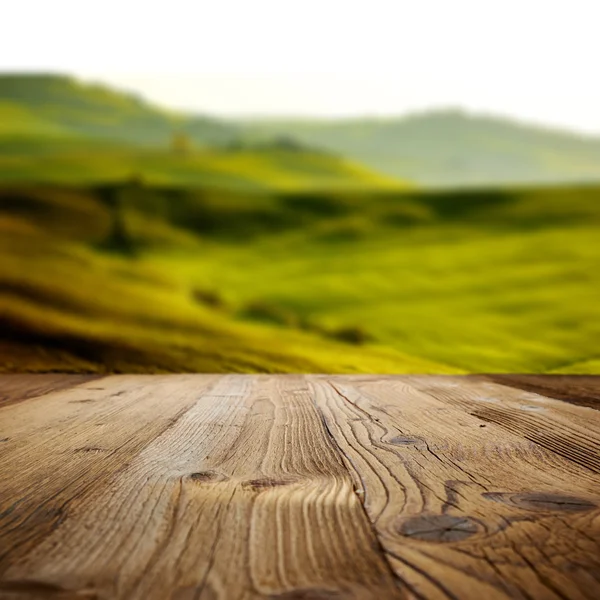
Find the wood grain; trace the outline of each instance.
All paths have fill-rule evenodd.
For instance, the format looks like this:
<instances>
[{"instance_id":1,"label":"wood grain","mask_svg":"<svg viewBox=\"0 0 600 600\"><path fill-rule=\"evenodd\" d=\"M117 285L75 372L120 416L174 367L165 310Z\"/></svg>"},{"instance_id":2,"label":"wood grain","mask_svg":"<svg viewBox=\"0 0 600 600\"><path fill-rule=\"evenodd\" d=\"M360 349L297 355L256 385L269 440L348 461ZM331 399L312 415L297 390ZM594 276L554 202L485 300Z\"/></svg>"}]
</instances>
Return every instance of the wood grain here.
<instances>
[{"instance_id":1,"label":"wood grain","mask_svg":"<svg viewBox=\"0 0 600 600\"><path fill-rule=\"evenodd\" d=\"M171 427L195 401L200 391L215 378L193 379L194 387L187 386L190 376L116 376L102 380L101 386L94 382L0 409L0 438L5 440L1 445L0 479L0 572L38 547L53 532L62 525L70 511L87 495L93 497L148 444Z\"/></svg>"},{"instance_id":2,"label":"wood grain","mask_svg":"<svg viewBox=\"0 0 600 600\"><path fill-rule=\"evenodd\" d=\"M0 377L0 398L10 398L0 409L0 599L211 599L264 598L287 600L416 598L421 599L595 599L600 597L600 412L541 394L544 382L534 392L483 377L371 376L124 375L90 379L62 375L45 380L22 376ZM594 380L585 381L595 391Z\"/></svg>"},{"instance_id":3,"label":"wood grain","mask_svg":"<svg viewBox=\"0 0 600 600\"><path fill-rule=\"evenodd\" d=\"M4 531L13 536L3 574L5 589L42 584L69 593L101 598L331 598L402 597L401 589L382 555L346 469L332 446L302 378L221 377L209 391L202 392L202 378L172 379L149 396L140 390L130 403L125 391L94 416L64 425L59 439L50 437L65 417L56 417L45 440L36 441L35 453L62 440L72 450L70 460L76 470L37 490L37 500L60 508L50 527L32 519L3 517ZM27 481L41 481L27 471L19 477L3 479L21 513ZM118 426L120 433L90 437L98 420ZM120 439L148 429L155 429L145 445ZM162 400L168 428L154 423ZM90 481L81 472L79 462L86 459ZM59 447L55 455L61 463L65 448ZM56 468L58 460L49 460L45 468ZM91 411L92 403L85 403L79 411ZM81 398L72 394L67 403ZM150 414L141 414L146 405Z\"/></svg>"},{"instance_id":4,"label":"wood grain","mask_svg":"<svg viewBox=\"0 0 600 600\"><path fill-rule=\"evenodd\" d=\"M544 395L570 403L600 410L600 389L597 376L581 375L542 375L526 374L522 375L512 374L497 374L493 375L472 376L477 379L481 379Z\"/></svg>"},{"instance_id":5,"label":"wood grain","mask_svg":"<svg viewBox=\"0 0 600 600\"><path fill-rule=\"evenodd\" d=\"M31 374L27 375L19 374L9 374L7 375L2 375L2 384L0 390L0 407L4 406L34 397L44 395L51 392L69 388L98 378L101 376L93 375L51 374Z\"/></svg>"},{"instance_id":6,"label":"wood grain","mask_svg":"<svg viewBox=\"0 0 600 600\"><path fill-rule=\"evenodd\" d=\"M559 598L596 598L600 587L600 477L583 465L569 460L494 422L485 422L470 413L472 396L463 397L464 381L458 378L360 378L319 378L313 382L318 405L323 411L329 431L346 458L348 467L364 494L365 507L396 573L409 585L417 598Z\"/></svg>"},{"instance_id":7,"label":"wood grain","mask_svg":"<svg viewBox=\"0 0 600 600\"><path fill-rule=\"evenodd\" d=\"M600 415L592 409L573 406L530 392L526 393L504 386L491 383L481 383L441 376L443 377L411 379L419 388L448 403L462 407L472 415L486 422L494 423L511 432L517 432L523 437L595 473L600 474ZM460 393L456 393L456 388L460 388Z\"/></svg>"}]
</instances>

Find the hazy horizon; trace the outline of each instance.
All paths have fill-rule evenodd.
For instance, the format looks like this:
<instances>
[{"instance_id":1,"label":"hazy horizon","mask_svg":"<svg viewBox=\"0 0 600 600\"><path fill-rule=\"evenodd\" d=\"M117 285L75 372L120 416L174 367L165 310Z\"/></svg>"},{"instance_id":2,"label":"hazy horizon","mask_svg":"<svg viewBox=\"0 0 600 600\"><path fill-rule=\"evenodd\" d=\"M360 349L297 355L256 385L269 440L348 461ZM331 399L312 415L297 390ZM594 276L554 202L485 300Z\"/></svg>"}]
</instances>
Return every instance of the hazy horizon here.
<instances>
[{"instance_id":1,"label":"hazy horizon","mask_svg":"<svg viewBox=\"0 0 600 600\"><path fill-rule=\"evenodd\" d=\"M473 0L458 0L452 4L431 0L411 4L378 0L350 5L339 0L283 5L272 0L259 0L250 4L230 0L199 6L183 0L172 0L167 9L135 0L126 4L108 0L91 13L73 0L59 0L46 6L26 0L11 7L0 42L0 70L64 72L142 94L148 101L174 109L236 118L251 116L309 117L394 116L451 106L578 133L600 135L600 83L594 75L599 42L594 28L600 16L600 6L588 0L573 0L568 6L510 0L498 5L483 5ZM23 44L23 31L35 44Z\"/></svg>"},{"instance_id":2,"label":"hazy horizon","mask_svg":"<svg viewBox=\"0 0 600 600\"><path fill-rule=\"evenodd\" d=\"M34 68L21 70L8 69L0 71L0 75L44 75L72 77L86 85L98 85L111 89L116 92L134 95L145 102L162 110L180 112L192 116L207 116L234 122L244 122L252 120L259 122L284 122L288 121L325 122L341 123L354 120L377 121L382 122L431 114L450 113L460 113L470 117L507 121L527 127L534 127L559 133L572 134L588 137L600 137L600 131L587 131L566 125L484 108L473 108L456 103L443 103L423 105L416 105L390 112L362 111L330 113L309 112L305 111L287 112L279 110L250 112L246 111L232 112L222 112L217 108L210 109L200 108L189 105L175 105L148 92L143 85L128 85L122 76L91 76L70 71L51 69L47 70ZM189 80L197 78L183 78Z\"/></svg>"},{"instance_id":3,"label":"hazy horizon","mask_svg":"<svg viewBox=\"0 0 600 600\"><path fill-rule=\"evenodd\" d=\"M587 128L558 119L542 118L531 113L507 110L497 107L449 99L398 102L398 107L391 106L393 94L379 93L379 98L384 100L377 109L374 105L331 107L319 102L319 98L310 98L310 89L323 90L322 86L316 85L317 80L324 84L327 80L326 76L315 74L300 74L294 77L250 77L246 75L118 75L91 75L84 72L67 73L87 83L104 85L139 96L148 102L169 110L208 115L231 120L322 120L342 121L356 119L381 120L400 118L432 112L459 112L475 116L504 119L527 125L573 133L586 136L600 136L600 128ZM352 90L360 88L360 79L329 79L328 97L336 100L349 95ZM295 88L307 89L307 95L303 96L300 105L293 101ZM264 99L268 92L275 92L280 101L274 104L272 100L263 104ZM370 88L372 94L376 87L384 84L383 80L372 80ZM237 104L243 95L243 106ZM203 95L202 99L194 101L199 95Z\"/></svg>"}]
</instances>

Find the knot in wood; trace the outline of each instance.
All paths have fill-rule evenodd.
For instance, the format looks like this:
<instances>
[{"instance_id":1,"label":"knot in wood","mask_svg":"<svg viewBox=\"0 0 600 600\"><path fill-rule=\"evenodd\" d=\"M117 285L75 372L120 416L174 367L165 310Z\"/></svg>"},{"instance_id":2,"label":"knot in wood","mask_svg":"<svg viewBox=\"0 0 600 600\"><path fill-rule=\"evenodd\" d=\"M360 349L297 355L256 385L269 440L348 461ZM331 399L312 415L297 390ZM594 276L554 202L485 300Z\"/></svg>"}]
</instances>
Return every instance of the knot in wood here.
<instances>
[{"instance_id":1,"label":"knot in wood","mask_svg":"<svg viewBox=\"0 0 600 600\"><path fill-rule=\"evenodd\" d=\"M518 507L523 509L537 511L553 511L576 512L591 510L597 507L596 504L588 500L568 495L558 493L542 492L519 493L486 492L481 495L486 499Z\"/></svg>"},{"instance_id":2,"label":"knot in wood","mask_svg":"<svg viewBox=\"0 0 600 600\"><path fill-rule=\"evenodd\" d=\"M398 529L399 533L404 536L425 541L442 542L451 542L460 541L469 537L477 533L479 529L475 521L467 517L459 517L448 515L421 515L402 522Z\"/></svg>"}]
</instances>

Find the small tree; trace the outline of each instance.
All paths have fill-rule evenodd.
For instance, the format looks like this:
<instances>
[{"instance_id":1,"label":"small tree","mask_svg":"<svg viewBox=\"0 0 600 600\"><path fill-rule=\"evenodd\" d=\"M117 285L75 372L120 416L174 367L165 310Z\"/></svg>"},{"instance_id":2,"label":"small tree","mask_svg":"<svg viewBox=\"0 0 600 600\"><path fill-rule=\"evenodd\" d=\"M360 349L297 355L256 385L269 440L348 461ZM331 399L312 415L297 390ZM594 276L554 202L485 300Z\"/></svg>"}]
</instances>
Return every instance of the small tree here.
<instances>
[{"instance_id":1,"label":"small tree","mask_svg":"<svg viewBox=\"0 0 600 600\"><path fill-rule=\"evenodd\" d=\"M186 155L190 153L192 148L192 144L190 139L185 133L181 132L175 132L172 137L171 142L171 148L174 154L181 155Z\"/></svg>"},{"instance_id":2,"label":"small tree","mask_svg":"<svg viewBox=\"0 0 600 600\"><path fill-rule=\"evenodd\" d=\"M299 151L303 150L303 146L298 141L291 137L282 135L278 137L274 140L273 145L276 149L287 151Z\"/></svg>"},{"instance_id":3,"label":"small tree","mask_svg":"<svg viewBox=\"0 0 600 600\"><path fill-rule=\"evenodd\" d=\"M100 246L107 250L131 255L135 253L134 243L129 233L126 225L122 194L123 188L116 186L103 186L97 190L99 197L108 209L110 216L110 228L107 237Z\"/></svg>"}]
</instances>

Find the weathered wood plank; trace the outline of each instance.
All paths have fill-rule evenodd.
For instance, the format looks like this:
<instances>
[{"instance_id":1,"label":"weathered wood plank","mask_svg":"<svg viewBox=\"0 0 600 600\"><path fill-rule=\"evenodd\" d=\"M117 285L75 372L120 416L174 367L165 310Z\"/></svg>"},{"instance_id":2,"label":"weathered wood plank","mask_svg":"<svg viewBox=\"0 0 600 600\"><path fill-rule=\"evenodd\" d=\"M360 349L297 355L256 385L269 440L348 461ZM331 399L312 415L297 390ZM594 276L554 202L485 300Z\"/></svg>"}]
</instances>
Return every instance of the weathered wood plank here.
<instances>
[{"instance_id":1,"label":"weathered wood plank","mask_svg":"<svg viewBox=\"0 0 600 600\"><path fill-rule=\"evenodd\" d=\"M529 392L525 392L493 383L479 382L455 377L409 377L405 380L419 389L451 405L459 406L472 415L487 423L494 423L535 443L595 473L600 475L600 412L587 408L576 406Z\"/></svg>"},{"instance_id":2,"label":"weathered wood plank","mask_svg":"<svg viewBox=\"0 0 600 600\"><path fill-rule=\"evenodd\" d=\"M489 374L491 375L473 376L474 379L485 380L543 395L581 406L600 410L600 386L598 382L598 376L572 375L498 374Z\"/></svg>"},{"instance_id":3,"label":"weathered wood plank","mask_svg":"<svg viewBox=\"0 0 600 600\"><path fill-rule=\"evenodd\" d=\"M395 571L418 598L455 598L592 599L600 596L600 476L583 461L572 461L522 436L518 426L511 431L493 420L484 421L470 413L472 398L462 396L464 379L445 380L445 384L425 378L379 377L319 377L310 378L328 429L344 456L364 499L364 505ZM582 443L578 424L571 425L573 442L594 449L595 433L586 433ZM547 422L568 421L549 406ZM438 392L444 386L444 397Z\"/></svg>"},{"instance_id":4,"label":"weathered wood plank","mask_svg":"<svg viewBox=\"0 0 600 600\"><path fill-rule=\"evenodd\" d=\"M199 394L215 380L215 376L115 376L101 380L102 384L92 382L0 409L0 431L6 440L1 446L0 476L0 575L39 545L60 526L85 494L92 497L105 487L112 477L159 435L169 429L196 400Z\"/></svg>"},{"instance_id":5,"label":"weathered wood plank","mask_svg":"<svg viewBox=\"0 0 600 600\"><path fill-rule=\"evenodd\" d=\"M102 377L98 375L56 374L2 374L0 377L0 408L7 405L25 400L30 398L47 394L51 392L67 389Z\"/></svg>"},{"instance_id":6,"label":"weathered wood plank","mask_svg":"<svg viewBox=\"0 0 600 600\"><path fill-rule=\"evenodd\" d=\"M128 392L109 398L100 394L90 402L76 404L73 394L49 399L58 412L46 429L40 417L26 427L13 414L14 458L21 461L20 473L14 481L9 466L2 471L8 492L3 498L10 508L0 519L5 535L12 536L5 559L0 588L5 594L44 593L49 597L162 598L386 598L403 597L403 592L379 549L378 543L353 488L352 480L326 432L303 377L223 376L207 391L190 375L177 391L166 386L129 403L129 409L119 409L119 402L127 403ZM52 525L41 532L39 510L21 508L24 494L30 504L34 497L44 499L41 505L59 512ZM130 437L152 428L144 444L118 440L112 429L126 428ZM85 485L78 483L86 477L77 466L84 456L93 458L84 468L95 473ZM170 427L156 425L159 402L163 401ZM24 438L32 433L43 438L24 445ZM58 469L64 470L57 484L49 475ZM138 427L122 424L145 419ZM28 403L11 407L26 410ZM134 444L136 452L124 452Z\"/></svg>"}]
</instances>

